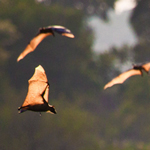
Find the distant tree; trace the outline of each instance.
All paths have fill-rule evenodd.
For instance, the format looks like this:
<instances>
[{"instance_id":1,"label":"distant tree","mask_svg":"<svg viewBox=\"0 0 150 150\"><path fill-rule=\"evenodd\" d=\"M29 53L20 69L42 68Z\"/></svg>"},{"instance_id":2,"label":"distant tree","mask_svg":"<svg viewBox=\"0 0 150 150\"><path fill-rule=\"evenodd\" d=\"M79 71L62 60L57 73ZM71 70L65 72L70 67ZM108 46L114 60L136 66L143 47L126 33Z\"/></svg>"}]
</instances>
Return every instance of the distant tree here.
<instances>
[{"instance_id":1,"label":"distant tree","mask_svg":"<svg viewBox=\"0 0 150 150\"><path fill-rule=\"evenodd\" d=\"M97 15L103 19L107 19L107 12L109 8L113 8L114 6L114 2L117 0L85 0L87 1L83 0L71 0L73 1L67 0L36 0L37 2L44 3L46 5L52 5L57 3L63 5L61 6L68 7L66 6L72 7L79 10L82 10L86 16L93 15Z\"/></svg>"}]
</instances>

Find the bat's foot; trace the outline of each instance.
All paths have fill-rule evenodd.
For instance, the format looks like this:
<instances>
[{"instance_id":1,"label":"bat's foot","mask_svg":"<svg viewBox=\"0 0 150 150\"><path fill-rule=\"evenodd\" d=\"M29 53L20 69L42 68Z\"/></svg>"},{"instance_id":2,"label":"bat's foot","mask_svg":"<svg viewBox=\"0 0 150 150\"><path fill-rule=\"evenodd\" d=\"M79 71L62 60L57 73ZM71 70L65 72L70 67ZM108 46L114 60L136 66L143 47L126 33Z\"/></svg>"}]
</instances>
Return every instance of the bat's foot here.
<instances>
[{"instance_id":1,"label":"bat's foot","mask_svg":"<svg viewBox=\"0 0 150 150\"><path fill-rule=\"evenodd\" d=\"M19 114L25 112L27 110L20 108L22 107L18 107L18 112Z\"/></svg>"}]
</instances>

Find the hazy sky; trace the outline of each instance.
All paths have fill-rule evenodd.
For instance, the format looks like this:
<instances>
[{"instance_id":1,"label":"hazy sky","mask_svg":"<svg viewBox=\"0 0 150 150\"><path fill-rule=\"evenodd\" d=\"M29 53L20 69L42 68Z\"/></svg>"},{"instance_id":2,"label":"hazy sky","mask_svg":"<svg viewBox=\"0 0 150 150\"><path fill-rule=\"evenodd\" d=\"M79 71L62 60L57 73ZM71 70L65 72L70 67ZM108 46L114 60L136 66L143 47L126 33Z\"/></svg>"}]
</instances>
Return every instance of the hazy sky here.
<instances>
[{"instance_id":1,"label":"hazy sky","mask_svg":"<svg viewBox=\"0 0 150 150\"><path fill-rule=\"evenodd\" d=\"M115 3L114 8L115 6L115 11L116 13L120 13L127 10L131 10L131 9L135 8L136 4L136 1L134 0L119 0Z\"/></svg>"},{"instance_id":2,"label":"hazy sky","mask_svg":"<svg viewBox=\"0 0 150 150\"><path fill-rule=\"evenodd\" d=\"M131 14L132 10L136 5L137 4L133 1L135 0L119 0L115 5L115 10L110 10L108 11L108 15L109 21L107 22L103 21L101 18L97 17L92 17L88 20L89 24L92 28L94 33L95 38L93 48L96 52L101 52L107 50L113 46L118 47L120 47L126 44L127 44L130 46L134 46L137 42L137 38L135 34L129 21L129 18Z\"/></svg>"}]
</instances>

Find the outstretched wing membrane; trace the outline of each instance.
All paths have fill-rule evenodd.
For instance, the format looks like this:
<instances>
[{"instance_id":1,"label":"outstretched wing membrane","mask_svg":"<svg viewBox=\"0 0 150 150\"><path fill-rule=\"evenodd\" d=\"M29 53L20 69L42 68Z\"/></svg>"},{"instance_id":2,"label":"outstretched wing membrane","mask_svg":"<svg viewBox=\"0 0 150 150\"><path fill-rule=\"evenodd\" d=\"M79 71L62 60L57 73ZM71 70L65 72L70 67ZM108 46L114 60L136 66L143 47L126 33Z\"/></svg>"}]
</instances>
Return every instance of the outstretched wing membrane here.
<instances>
[{"instance_id":1,"label":"outstretched wing membrane","mask_svg":"<svg viewBox=\"0 0 150 150\"><path fill-rule=\"evenodd\" d=\"M21 53L17 59L18 62L22 59L29 53L34 51L41 41L45 38L50 35L52 35L52 33L38 33L40 34L36 34L38 35L34 37L26 47L22 53Z\"/></svg>"},{"instance_id":2,"label":"outstretched wing membrane","mask_svg":"<svg viewBox=\"0 0 150 150\"><path fill-rule=\"evenodd\" d=\"M147 63L143 65L142 66L147 73L149 72L150 68L150 63Z\"/></svg>"},{"instance_id":3,"label":"outstretched wing membrane","mask_svg":"<svg viewBox=\"0 0 150 150\"><path fill-rule=\"evenodd\" d=\"M30 83L32 81L39 81L48 83L48 80L44 69L40 64L39 66L35 68L35 71L33 75L28 81Z\"/></svg>"},{"instance_id":4,"label":"outstretched wing membrane","mask_svg":"<svg viewBox=\"0 0 150 150\"><path fill-rule=\"evenodd\" d=\"M45 92L47 85L48 84L40 81L33 81L29 83L28 92L24 102L22 106L23 107L28 105L32 105L43 104L43 99L41 95Z\"/></svg>"},{"instance_id":5,"label":"outstretched wing membrane","mask_svg":"<svg viewBox=\"0 0 150 150\"><path fill-rule=\"evenodd\" d=\"M142 75L142 72L139 70L138 70L133 69L129 70L121 74L113 79L104 86L104 90L105 89L112 86L116 84L120 84L124 82L125 80L134 75Z\"/></svg>"},{"instance_id":6,"label":"outstretched wing membrane","mask_svg":"<svg viewBox=\"0 0 150 150\"><path fill-rule=\"evenodd\" d=\"M44 26L44 28L40 28L39 32L30 42L26 47L22 53L21 53L17 59L17 63L18 62L22 59L29 53L34 51L41 41L45 38L50 35L54 35L54 32L56 32L62 35L63 36L69 37L70 38L74 38L74 36L69 29L66 28L62 26L54 25L56 26L49 26L45 28Z\"/></svg>"},{"instance_id":7,"label":"outstretched wing membrane","mask_svg":"<svg viewBox=\"0 0 150 150\"><path fill-rule=\"evenodd\" d=\"M46 100L48 100L49 93L47 92L49 92L49 88L46 87L49 87L48 82L48 80L44 69L40 64L39 66L35 68L35 71L33 75L29 80L28 82L29 84L28 88L28 92L24 102L22 106L33 105L37 104L41 104L43 103L43 99L41 95L44 93L45 99Z\"/></svg>"}]
</instances>

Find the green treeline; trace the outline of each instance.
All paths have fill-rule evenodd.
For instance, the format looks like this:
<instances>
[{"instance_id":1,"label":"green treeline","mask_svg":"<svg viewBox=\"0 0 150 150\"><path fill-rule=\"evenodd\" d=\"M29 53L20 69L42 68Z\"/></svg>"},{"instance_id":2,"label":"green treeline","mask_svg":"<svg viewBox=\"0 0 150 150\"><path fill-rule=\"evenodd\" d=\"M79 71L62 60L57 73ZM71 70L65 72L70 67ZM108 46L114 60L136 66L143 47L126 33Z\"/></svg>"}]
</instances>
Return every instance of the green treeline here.
<instances>
[{"instance_id":1,"label":"green treeline","mask_svg":"<svg viewBox=\"0 0 150 150\"><path fill-rule=\"evenodd\" d=\"M150 145L150 94L149 89L150 83L149 76L144 73L144 77L137 76L129 78L123 85L116 85L106 90L102 90L105 84L120 73L123 66L128 68L132 67L132 63L142 63L150 60L149 53L149 36L148 32L149 26L149 18L141 16L149 16L148 7L148 0L140 1L133 13L131 18L131 22L136 33L139 37L139 42L135 47L131 48L126 45L119 49L114 48L99 55L95 55L92 51L92 47L94 36L90 28L87 26L86 19L89 15L84 11L74 8L70 2L66 0L66 6L65 1L53 3L39 3L34 1L28 0L21 1L17 0L4 0L0 2L0 98L0 150L16 149L29 150L41 150L45 149L60 150L120 150L149 149ZM43 66L46 72L50 85L50 92L49 103L55 106L58 115L51 115L44 112L40 118L38 113L28 111L22 114L17 114L17 108L24 102L28 87L28 81L33 74L35 68L40 64ZM17 58L24 49L29 41L35 36L39 28L51 25L61 25L66 27L74 33L75 37L74 39L63 37L56 33L55 37L50 36L43 40L38 46L35 51L27 55L24 59L17 63ZM112 1L107 0L107 5L113 7ZM143 28L142 22L148 28ZM95 6L98 4L95 2Z\"/></svg>"}]
</instances>

